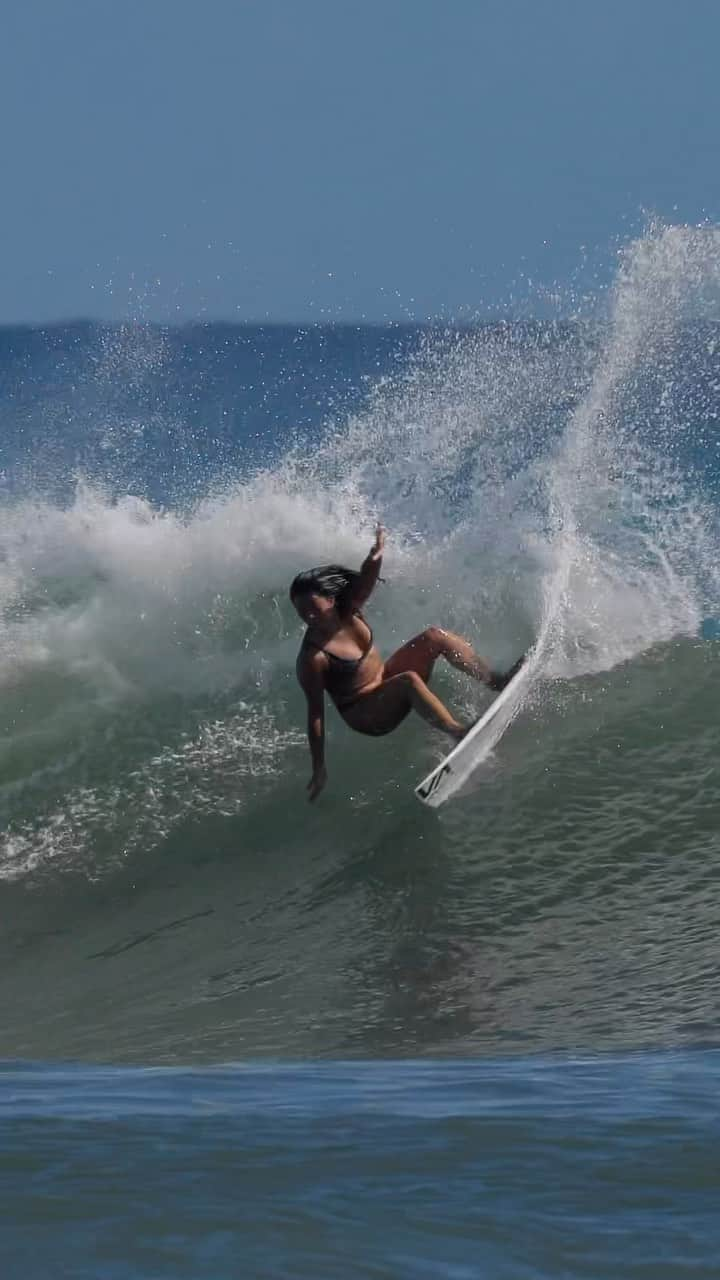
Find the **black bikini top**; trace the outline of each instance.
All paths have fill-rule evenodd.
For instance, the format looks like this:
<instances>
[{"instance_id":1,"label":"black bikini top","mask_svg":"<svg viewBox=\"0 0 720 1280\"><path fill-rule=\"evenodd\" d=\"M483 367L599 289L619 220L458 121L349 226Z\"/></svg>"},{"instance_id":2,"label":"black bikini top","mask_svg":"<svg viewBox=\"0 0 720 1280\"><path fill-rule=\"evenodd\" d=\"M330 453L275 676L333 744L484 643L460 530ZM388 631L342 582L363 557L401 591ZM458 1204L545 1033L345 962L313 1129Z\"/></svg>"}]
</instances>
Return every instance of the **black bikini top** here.
<instances>
[{"instance_id":1,"label":"black bikini top","mask_svg":"<svg viewBox=\"0 0 720 1280\"><path fill-rule=\"evenodd\" d=\"M329 662L329 667L325 676L325 687L338 708L349 706L358 697L357 680L358 671L373 647L373 636L371 628L365 622L369 632L369 641L366 651L358 658L344 658L308 640L303 642L307 648L313 648L325 654Z\"/></svg>"},{"instance_id":2,"label":"black bikini top","mask_svg":"<svg viewBox=\"0 0 720 1280\"><path fill-rule=\"evenodd\" d=\"M335 654L325 648L314 643L306 638L303 642L305 646L323 653L335 667L337 671L347 675L354 674L369 654L373 646L373 634L372 630L362 617L363 624L367 626L369 633L369 640L365 652L358 658L345 658Z\"/></svg>"}]
</instances>

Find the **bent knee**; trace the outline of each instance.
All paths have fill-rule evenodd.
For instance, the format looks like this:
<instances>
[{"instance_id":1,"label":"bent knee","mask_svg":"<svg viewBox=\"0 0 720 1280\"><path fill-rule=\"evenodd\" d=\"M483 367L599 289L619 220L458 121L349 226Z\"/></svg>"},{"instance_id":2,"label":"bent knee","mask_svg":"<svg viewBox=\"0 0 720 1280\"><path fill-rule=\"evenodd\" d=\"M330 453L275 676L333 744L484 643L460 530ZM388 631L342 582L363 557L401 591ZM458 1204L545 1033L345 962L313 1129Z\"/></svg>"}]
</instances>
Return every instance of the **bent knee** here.
<instances>
[{"instance_id":1,"label":"bent knee","mask_svg":"<svg viewBox=\"0 0 720 1280\"><path fill-rule=\"evenodd\" d=\"M447 646L448 641L447 632L435 625L431 625L425 629L422 635L423 640L435 651L440 652L444 650Z\"/></svg>"},{"instance_id":2,"label":"bent knee","mask_svg":"<svg viewBox=\"0 0 720 1280\"><path fill-rule=\"evenodd\" d=\"M420 675L416 672L412 670L406 670L391 678L392 682L409 691L417 688L424 683Z\"/></svg>"}]
</instances>

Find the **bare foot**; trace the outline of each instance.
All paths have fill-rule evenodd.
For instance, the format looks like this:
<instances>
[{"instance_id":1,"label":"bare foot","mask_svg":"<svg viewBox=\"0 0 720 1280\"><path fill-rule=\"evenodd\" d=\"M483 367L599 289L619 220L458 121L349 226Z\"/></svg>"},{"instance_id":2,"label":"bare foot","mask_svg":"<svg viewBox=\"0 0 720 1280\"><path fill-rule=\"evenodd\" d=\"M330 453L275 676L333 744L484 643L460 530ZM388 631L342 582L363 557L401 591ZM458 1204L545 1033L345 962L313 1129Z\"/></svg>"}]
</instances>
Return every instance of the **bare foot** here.
<instances>
[{"instance_id":1,"label":"bare foot","mask_svg":"<svg viewBox=\"0 0 720 1280\"><path fill-rule=\"evenodd\" d=\"M528 654L523 654L505 673L493 672L488 683L490 688L497 692L499 692L507 686L524 664Z\"/></svg>"},{"instance_id":2,"label":"bare foot","mask_svg":"<svg viewBox=\"0 0 720 1280\"><path fill-rule=\"evenodd\" d=\"M473 727L477 720L474 720L463 726L458 726L457 729L452 730L448 730L451 737L458 743L464 739L465 737Z\"/></svg>"}]
</instances>

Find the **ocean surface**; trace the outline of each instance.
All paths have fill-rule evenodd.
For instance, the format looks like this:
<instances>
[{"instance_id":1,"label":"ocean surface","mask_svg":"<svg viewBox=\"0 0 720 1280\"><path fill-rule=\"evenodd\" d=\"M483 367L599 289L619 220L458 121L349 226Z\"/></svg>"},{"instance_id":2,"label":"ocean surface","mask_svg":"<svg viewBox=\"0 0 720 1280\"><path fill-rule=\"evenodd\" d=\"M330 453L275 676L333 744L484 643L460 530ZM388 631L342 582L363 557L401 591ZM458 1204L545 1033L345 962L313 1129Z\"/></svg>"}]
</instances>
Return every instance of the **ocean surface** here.
<instances>
[{"instance_id":1,"label":"ocean surface","mask_svg":"<svg viewBox=\"0 0 720 1280\"><path fill-rule=\"evenodd\" d=\"M599 1280L717 1280L719 1255L718 1174L720 1055L701 1051L622 1058L338 1063L225 1067L212 1069L55 1069L14 1066L0 1072L0 1119L5 1134L0 1157L4 1219L0 1250L4 1276L40 1280L62 1276L88 1280L234 1280L244 1277L338 1280L342 1278L540 1280L582 1276Z\"/></svg>"},{"instance_id":2,"label":"ocean surface","mask_svg":"<svg viewBox=\"0 0 720 1280\"><path fill-rule=\"evenodd\" d=\"M717 1085L720 1038L720 234L713 228L657 227L621 251L613 284L560 318L463 328L158 326L78 324L0 331L0 1105L0 1264L4 1277L248 1276L653 1277L720 1275ZM367 611L384 654L432 622L457 629L498 667L537 641L540 662L517 716L459 796L434 813L417 803L412 790L447 746L414 718L385 740L359 737L328 713L328 787L314 807L304 799L311 768L293 662L303 633L286 593L296 571L331 559L359 565L379 517L389 529L383 579ZM484 688L445 668L434 687L459 716L473 717L489 705Z\"/></svg>"}]
</instances>

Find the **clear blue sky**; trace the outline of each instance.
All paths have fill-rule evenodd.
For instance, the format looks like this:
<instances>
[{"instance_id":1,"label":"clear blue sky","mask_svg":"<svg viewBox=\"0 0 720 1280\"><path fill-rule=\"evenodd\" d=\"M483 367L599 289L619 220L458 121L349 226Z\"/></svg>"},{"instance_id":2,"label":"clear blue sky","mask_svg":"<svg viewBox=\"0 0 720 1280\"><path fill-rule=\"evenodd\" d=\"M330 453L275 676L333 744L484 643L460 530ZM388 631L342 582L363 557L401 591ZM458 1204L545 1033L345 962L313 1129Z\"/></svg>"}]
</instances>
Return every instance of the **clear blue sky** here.
<instances>
[{"instance_id":1,"label":"clear blue sky","mask_svg":"<svg viewBox=\"0 0 720 1280\"><path fill-rule=\"evenodd\" d=\"M3 262L0 323L136 313L163 319L375 319L484 312L506 304L525 275L546 285L569 280L587 252L611 255L613 242L641 226L644 210L689 223L720 215L720 3L716 0L386 0L5 0L0 55Z\"/></svg>"}]
</instances>

